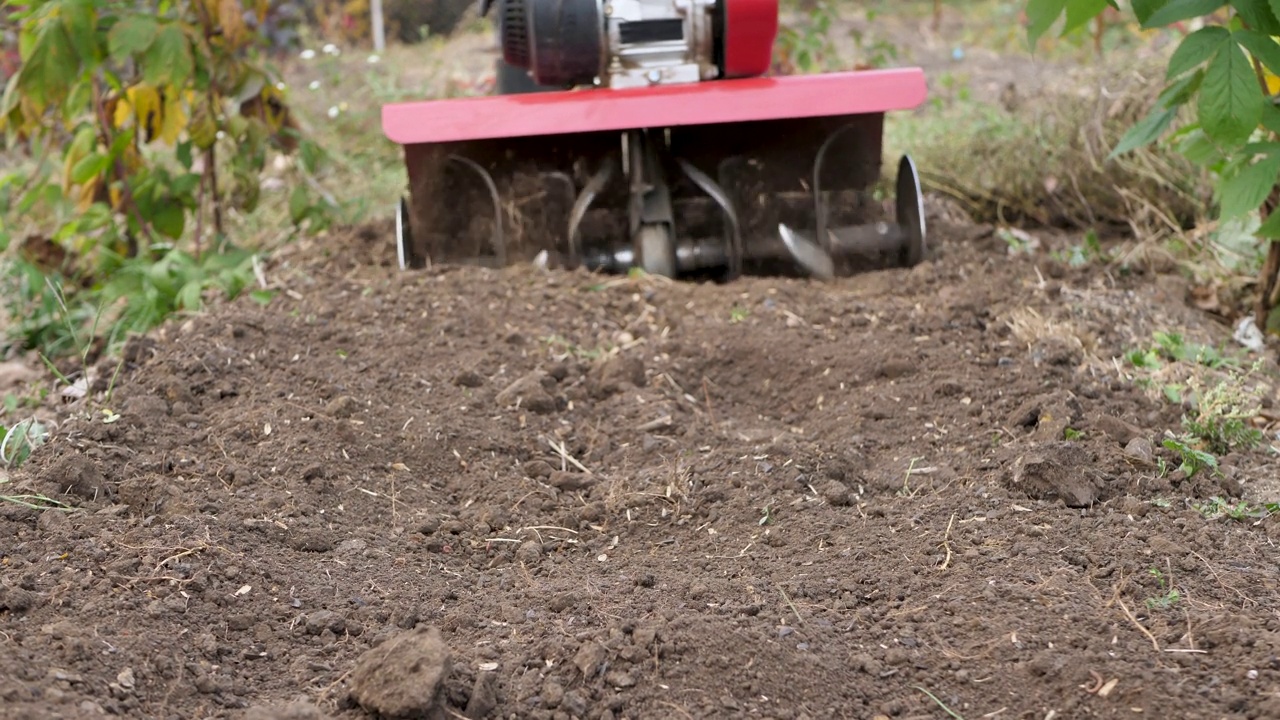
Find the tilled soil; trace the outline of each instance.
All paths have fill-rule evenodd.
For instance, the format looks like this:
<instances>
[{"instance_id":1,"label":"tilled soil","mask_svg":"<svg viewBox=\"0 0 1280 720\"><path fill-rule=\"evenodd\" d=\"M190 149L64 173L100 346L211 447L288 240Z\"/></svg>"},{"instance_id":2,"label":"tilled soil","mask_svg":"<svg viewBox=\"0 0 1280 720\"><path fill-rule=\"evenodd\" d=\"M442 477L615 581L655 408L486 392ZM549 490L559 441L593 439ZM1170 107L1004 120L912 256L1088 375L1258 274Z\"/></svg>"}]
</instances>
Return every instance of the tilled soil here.
<instances>
[{"instance_id":1,"label":"tilled soil","mask_svg":"<svg viewBox=\"0 0 1280 720\"><path fill-rule=\"evenodd\" d=\"M107 407L74 405L11 484L74 504L76 513L0 504L0 715L7 717L320 717L689 718L945 718L1005 718L1280 718L1280 637L1274 520L1206 518L1190 502L1247 496L1277 471L1263 452L1228 455L1219 474L1186 475L1159 440L1179 425L1182 409L1149 395L1110 361L1161 329L1216 343L1231 333L1187 306L1185 281L1140 264L1127 274L1010 254L990 229L935 224L936 255L923 266L823 283L756 278L719 286L519 268L396 271L388 227L368 227L300 252L268 272L285 290L264 307L247 296L132 343Z\"/></svg>"}]
</instances>

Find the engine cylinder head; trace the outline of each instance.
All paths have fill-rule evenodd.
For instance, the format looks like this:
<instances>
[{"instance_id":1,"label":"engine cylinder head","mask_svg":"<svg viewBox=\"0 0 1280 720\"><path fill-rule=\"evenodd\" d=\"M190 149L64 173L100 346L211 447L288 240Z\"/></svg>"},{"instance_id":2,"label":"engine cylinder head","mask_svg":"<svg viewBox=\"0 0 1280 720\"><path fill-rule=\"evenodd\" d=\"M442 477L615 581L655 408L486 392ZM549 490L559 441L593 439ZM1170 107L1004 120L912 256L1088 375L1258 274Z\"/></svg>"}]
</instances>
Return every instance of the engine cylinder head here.
<instances>
[{"instance_id":1,"label":"engine cylinder head","mask_svg":"<svg viewBox=\"0 0 1280 720\"><path fill-rule=\"evenodd\" d=\"M573 86L590 84L601 74L605 52L601 0L502 0L500 22L501 43L504 60L512 65L526 69L537 84L549 86Z\"/></svg>"}]
</instances>

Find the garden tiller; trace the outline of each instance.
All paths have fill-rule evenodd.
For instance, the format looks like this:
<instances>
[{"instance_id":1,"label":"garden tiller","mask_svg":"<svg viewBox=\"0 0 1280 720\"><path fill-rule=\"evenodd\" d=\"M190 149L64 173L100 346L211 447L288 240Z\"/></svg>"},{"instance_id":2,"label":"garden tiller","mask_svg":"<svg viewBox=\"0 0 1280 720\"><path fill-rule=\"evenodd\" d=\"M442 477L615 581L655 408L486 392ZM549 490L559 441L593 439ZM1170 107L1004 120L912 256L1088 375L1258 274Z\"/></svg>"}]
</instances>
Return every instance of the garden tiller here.
<instances>
[{"instance_id":1,"label":"garden tiller","mask_svg":"<svg viewBox=\"0 0 1280 720\"><path fill-rule=\"evenodd\" d=\"M873 196L881 174L884 113L918 107L927 95L923 71L917 67L769 77L778 25L778 0L496 0L501 55L496 95L388 104L381 110L384 133L404 148L410 188L397 213L397 240L401 268L421 268L431 262L485 262L499 266L541 258L563 266L624 273L635 267L660 276L732 278L744 274L800 274L822 278L919 263L927 249L918 173L909 156L898 161L892 212ZM483 15L495 0L482 0Z\"/></svg>"}]
</instances>

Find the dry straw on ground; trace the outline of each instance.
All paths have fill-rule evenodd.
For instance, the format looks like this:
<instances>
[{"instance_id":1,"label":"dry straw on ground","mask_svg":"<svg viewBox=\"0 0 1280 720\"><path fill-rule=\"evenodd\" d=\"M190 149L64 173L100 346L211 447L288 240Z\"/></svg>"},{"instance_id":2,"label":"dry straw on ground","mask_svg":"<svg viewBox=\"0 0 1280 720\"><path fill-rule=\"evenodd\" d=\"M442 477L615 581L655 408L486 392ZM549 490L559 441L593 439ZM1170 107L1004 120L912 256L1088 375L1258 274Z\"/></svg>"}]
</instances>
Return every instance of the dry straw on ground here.
<instances>
[{"instance_id":1,"label":"dry straw on ground","mask_svg":"<svg viewBox=\"0 0 1280 720\"><path fill-rule=\"evenodd\" d=\"M938 121L919 127L912 151L918 159L926 186L960 200L977 221L1018 222L1070 228L1129 231L1140 237L1169 236L1199 222L1212 195L1205 173L1164 144L1154 144L1117 158L1108 157L1125 132L1149 113L1164 75L1162 59L1117 65L1103 65L1057 72L1059 80L1023 96L1011 87L1001 106L972 103L957 104L938 113Z\"/></svg>"}]
</instances>

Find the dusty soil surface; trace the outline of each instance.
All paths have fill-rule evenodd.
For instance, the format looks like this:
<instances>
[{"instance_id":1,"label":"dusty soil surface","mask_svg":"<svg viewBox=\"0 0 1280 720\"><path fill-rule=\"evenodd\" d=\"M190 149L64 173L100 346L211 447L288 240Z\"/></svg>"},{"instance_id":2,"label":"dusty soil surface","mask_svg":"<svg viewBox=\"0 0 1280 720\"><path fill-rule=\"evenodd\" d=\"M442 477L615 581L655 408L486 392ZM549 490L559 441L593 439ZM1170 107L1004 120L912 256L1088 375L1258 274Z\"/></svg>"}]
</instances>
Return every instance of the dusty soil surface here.
<instances>
[{"instance_id":1,"label":"dusty soil surface","mask_svg":"<svg viewBox=\"0 0 1280 720\"><path fill-rule=\"evenodd\" d=\"M3 717L312 718L430 717L581 718L943 718L942 703L963 718L1141 717L1256 718L1280 716L1280 623L1273 520L1207 518L1188 502L1249 496L1277 467L1263 452L1227 456L1220 475L1185 476L1159 441L1182 414L1119 376L1111 359L1165 329L1213 343L1231 334L1188 305L1183 280L1140 263L1129 274L1063 266L1046 254L1011 256L990 229L934 223L936 255L921 267L821 283L757 278L722 287L514 268L505 271L447 268L405 275L396 270L388 226L358 229L287 257L267 272L284 290L266 307L246 297L132 343L108 407L69 405L55 434L11 482L75 505L77 513L0 504L0 709Z\"/></svg>"}]
</instances>

